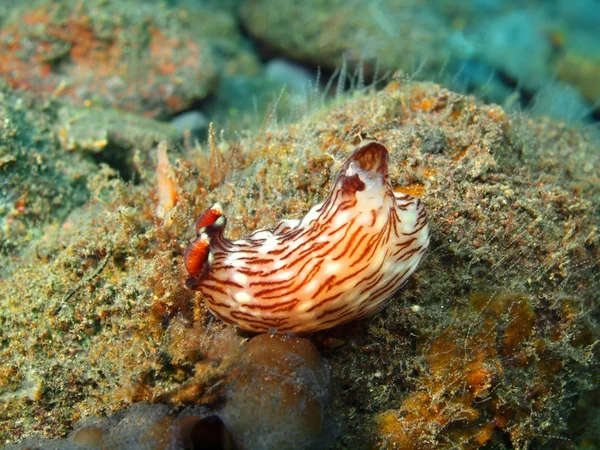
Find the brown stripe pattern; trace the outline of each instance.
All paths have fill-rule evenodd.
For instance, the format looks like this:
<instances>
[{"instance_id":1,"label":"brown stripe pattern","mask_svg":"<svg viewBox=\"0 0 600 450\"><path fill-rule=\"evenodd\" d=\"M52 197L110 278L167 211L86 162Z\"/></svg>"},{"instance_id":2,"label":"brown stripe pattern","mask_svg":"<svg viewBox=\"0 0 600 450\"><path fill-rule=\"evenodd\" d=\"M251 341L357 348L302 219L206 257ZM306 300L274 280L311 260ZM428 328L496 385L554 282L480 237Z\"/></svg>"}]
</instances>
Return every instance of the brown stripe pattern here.
<instances>
[{"instance_id":1,"label":"brown stripe pattern","mask_svg":"<svg viewBox=\"0 0 600 450\"><path fill-rule=\"evenodd\" d=\"M199 238L208 239L209 251L204 270L191 274L186 285L203 293L208 308L217 316L244 329L258 332L271 331L282 333L309 333L377 313L414 271L426 251L429 241L429 232L426 212L420 200L408 195L394 193L389 182L387 148L376 142L367 142L358 147L342 167L327 199L310 210L302 220L283 220L273 229L257 231L245 238L231 241L222 236L226 221L224 216L199 231Z\"/></svg>"}]
</instances>

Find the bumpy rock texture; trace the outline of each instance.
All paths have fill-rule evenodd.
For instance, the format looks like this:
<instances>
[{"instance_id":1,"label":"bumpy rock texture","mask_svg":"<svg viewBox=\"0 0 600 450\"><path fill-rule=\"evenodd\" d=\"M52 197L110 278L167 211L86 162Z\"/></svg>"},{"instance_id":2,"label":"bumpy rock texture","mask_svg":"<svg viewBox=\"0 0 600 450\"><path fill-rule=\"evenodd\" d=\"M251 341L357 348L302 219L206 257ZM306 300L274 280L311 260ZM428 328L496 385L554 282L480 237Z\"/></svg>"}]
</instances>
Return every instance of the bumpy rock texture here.
<instances>
[{"instance_id":1,"label":"bumpy rock texture","mask_svg":"<svg viewBox=\"0 0 600 450\"><path fill-rule=\"evenodd\" d=\"M87 183L99 173L102 164L109 165L127 179L136 178L141 174L134 168L148 160L147 152L163 139L178 141L180 137L174 128L156 121L109 108L79 108L61 104L54 100L42 103L30 93L13 91L4 83L0 83L0 255L14 254L24 249L29 242L44 234L44 226L58 226L72 210L89 200L91 193ZM1 266L0 273L9 267Z\"/></svg>"},{"instance_id":2,"label":"bumpy rock texture","mask_svg":"<svg viewBox=\"0 0 600 450\"><path fill-rule=\"evenodd\" d=\"M41 234L41 224L63 220L72 209L83 204L88 199L88 191L86 185L86 177L94 173L97 165L78 154L70 154L57 143L53 130L56 118L54 108L35 105L31 97L19 95L10 90L4 83L0 83L0 255L8 254L25 242L28 242Z\"/></svg>"},{"instance_id":3,"label":"bumpy rock texture","mask_svg":"<svg viewBox=\"0 0 600 450\"><path fill-rule=\"evenodd\" d=\"M426 70L440 69L449 56L443 43L450 30L442 17L425 4L412 0L373 2L330 0L299 3L292 0L285 0L278 3L278 8L273 8L267 0L247 0L242 6L240 16L249 32L261 42L286 54L294 59L307 62L332 70L342 65L344 60L353 65L360 62L367 63L367 71L373 73L377 64L382 71L401 69L412 72L425 66Z\"/></svg>"},{"instance_id":4,"label":"bumpy rock texture","mask_svg":"<svg viewBox=\"0 0 600 450\"><path fill-rule=\"evenodd\" d=\"M73 104L89 103L132 111L152 117L165 116L189 107L192 103L205 97L212 89L217 77L217 64L211 46L202 33L202 22L189 23L183 15L171 9L133 0L124 2L104 1L79 2L70 0L55 2L36 2L12 10L0 29L0 74L13 87L26 89L45 96L56 95L66 98Z\"/></svg>"},{"instance_id":5,"label":"bumpy rock texture","mask_svg":"<svg viewBox=\"0 0 600 450\"><path fill-rule=\"evenodd\" d=\"M115 411L132 402L146 400L179 408L189 404L217 405L224 401L245 337L210 316L199 297L185 290L181 251L192 236L193 218L216 200L224 206L232 239L285 218L298 218L324 196L339 166L361 139L380 139L390 151L391 180L396 189L419 196L427 206L433 226L431 252L413 278L379 316L314 335L313 340L330 363L334 394L333 411L342 418L343 430L335 448L479 448L489 443L497 448L534 446L552 448L565 437L581 444L598 438L577 426L584 411L599 407L586 392L598 384L598 313L600 192L598 144L583 133L549 121L509 116L501 109L432 85L393 81L383 92L359 92L288 126L264 126L253 138L215 143L209 157L200 147L171 153L171 176L180 192L167 229L155 219L154 172L141 164L139 185L126 185L106 167L88 181L94 200L73 212L65 223L31 244L30 258L10 268L0 281L0 439L13 442L37 432L49 438L64 435L78 418Z\"/></svg>"}]
</instances>

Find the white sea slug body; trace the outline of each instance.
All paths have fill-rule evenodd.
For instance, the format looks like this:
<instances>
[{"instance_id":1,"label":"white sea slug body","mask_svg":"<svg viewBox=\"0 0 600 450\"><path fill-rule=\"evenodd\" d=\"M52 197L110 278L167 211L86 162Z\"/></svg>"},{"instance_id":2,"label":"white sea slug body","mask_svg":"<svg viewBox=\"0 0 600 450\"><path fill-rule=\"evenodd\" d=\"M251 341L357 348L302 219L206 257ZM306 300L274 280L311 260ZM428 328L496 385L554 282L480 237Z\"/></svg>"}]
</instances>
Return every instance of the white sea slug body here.
<instances>
[{"instance_id":1,"label":"white sea slug body","mask_svg":"<svg viewBox=\"0 0 600 450\"><path fill-rule=\"evenodd\" d=\"M271 330L281 333L308 333L328 328L378 312L414 271L426 251L429 241L429 232L426 212L420 200L409 195L394 193L389 181L387 148L376 142L367 142L360 145L343 165L326 200L315 206L300 220L284 220L273 229L257 231L245 238L231 241L222 236L226 221L218 204L210 208L197 221L198 236L186 250L185 261L190 276L186 283L187 287L201 292L209 309L220 318L248 330L260 332Z\"/></svg>"}]
</instances>

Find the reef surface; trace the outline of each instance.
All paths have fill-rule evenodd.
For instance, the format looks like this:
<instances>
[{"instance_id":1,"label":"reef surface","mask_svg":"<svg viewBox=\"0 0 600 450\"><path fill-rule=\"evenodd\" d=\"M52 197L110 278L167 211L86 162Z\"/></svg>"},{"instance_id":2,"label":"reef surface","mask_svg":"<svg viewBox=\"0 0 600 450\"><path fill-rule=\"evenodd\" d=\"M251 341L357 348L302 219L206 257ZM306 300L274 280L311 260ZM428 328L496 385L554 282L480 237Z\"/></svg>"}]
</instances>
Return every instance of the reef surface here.
<instances>
[{"instance_id":1,"label":"reef surface","mask_svg":"<svg viewBox=\"0 0 600 450\"><path fill-rule=\"evenodd\" d=\"M258 131L233 139L215 139L207 146L169 145L169 175L178 194L168 222L156 217L157 197L154 152L138 152L132 163L136 183L125 182L117 171L104 163L81 176L91 200L74 202L67 217L44 222L43 231L4 254L0 278L0 440L9 445L36 434L44 438L64 438L80 418L114 413L133 403L145 401L169 406L176 411L193 404L215 409L233 400L234 378L248 335L212 317L198 295L186 290L182 251L193 236L194 217L218 200L228 216L228 233L233 239L286 218L299 218L327 194L332 178L353 148L364 139L380 140L390 150L390 177L395 190L419 197L428 209L432 231L431 251L408 283L378 316L312 335L311 339L329 364L333 388L332 411L341 427L334 448L508 448L582 446L599 440L580 418L590 391L598 393L599 286L600 148L585 131L550 121L505 113L503 109L428 83L409 82L400 76L379 92L366 88L338 98L332 105L313 106L311 113L288 125L266 121ZM0 170L9 174L13 167L9 161Z\"/></svg>"}]
</instances>

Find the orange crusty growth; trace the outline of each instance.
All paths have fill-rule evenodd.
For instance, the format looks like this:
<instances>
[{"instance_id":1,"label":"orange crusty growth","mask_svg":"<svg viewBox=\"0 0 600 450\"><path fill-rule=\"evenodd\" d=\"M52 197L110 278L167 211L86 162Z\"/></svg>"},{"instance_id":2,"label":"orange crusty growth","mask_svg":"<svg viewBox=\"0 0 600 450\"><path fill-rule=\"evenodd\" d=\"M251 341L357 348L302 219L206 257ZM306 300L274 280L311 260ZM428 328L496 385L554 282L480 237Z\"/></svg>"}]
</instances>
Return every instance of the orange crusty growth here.
<instances>
[{"instance_id":1,"label":"orange crusty growth","mask_svg":"<svg viewBox=\"0 0 600 450\"><path fill-rule=\"evenodd\" d=\"M419 378L419 388L405 398L398 409L385 411L376 418L378 437L375 448L424 449L435 448L479 448L492 439L496 429L509 433L512 442L520 442L528 432L527 426L518 422L528 408L539 409L546 402L552 402L551 384L561 364L550 358L537 359L531 349L544 355L545 349L542 340L534 338L535 322L529 299L522 295L474 293L461 314L478 318L480 322L471 321L467 331L459 325L445 327L419 350L428 368ZM526 367L535 375L536 384L514 385L527 400L522 404L510 398L508 393L502 391L502 381L510 376L515 367Z\"/></svg>"},{"instance_id":2,"label":"orange crusty growth","mask_svg":"<svg viewBox=\"0 0 600 450\"><path fill-rule=\"evenodd\" d=\"M111 13L99 13L100 3L57 1L46 5L24 6L8 15L0 30L0 74L11 87L29 90L43 96L60 96L77 105L99 104L142 114L149 117L166 116L182 110L208 93L209 85L216 75L207 45L187 30L174 13L169 21L180 26L177 34L163 24L151 7L145 7L136 12L118 8L111 9ZM168 9L162 8L160 13L169 14Z\"/></svg>"}]
</instances>

